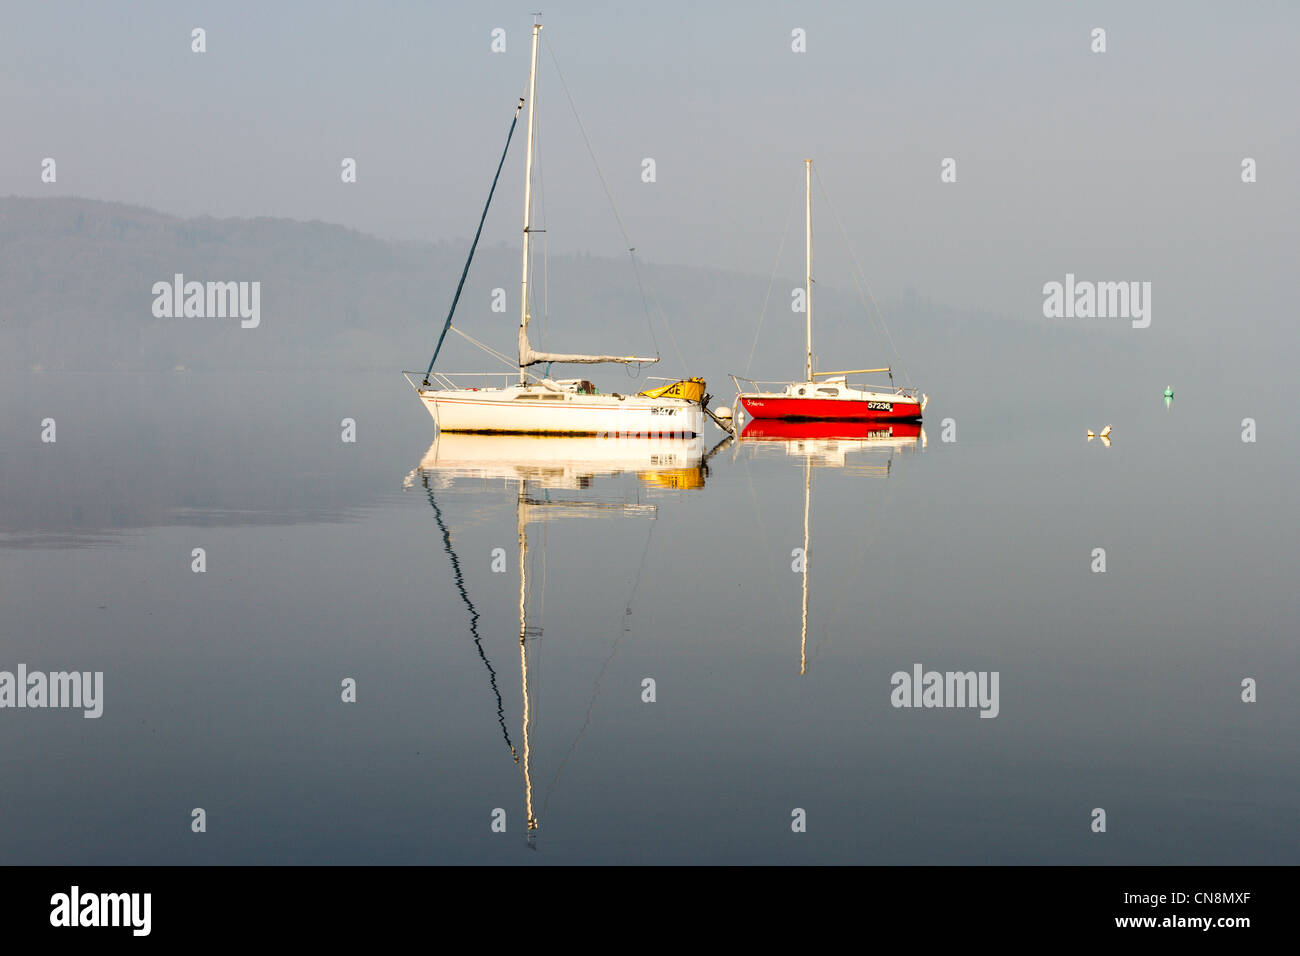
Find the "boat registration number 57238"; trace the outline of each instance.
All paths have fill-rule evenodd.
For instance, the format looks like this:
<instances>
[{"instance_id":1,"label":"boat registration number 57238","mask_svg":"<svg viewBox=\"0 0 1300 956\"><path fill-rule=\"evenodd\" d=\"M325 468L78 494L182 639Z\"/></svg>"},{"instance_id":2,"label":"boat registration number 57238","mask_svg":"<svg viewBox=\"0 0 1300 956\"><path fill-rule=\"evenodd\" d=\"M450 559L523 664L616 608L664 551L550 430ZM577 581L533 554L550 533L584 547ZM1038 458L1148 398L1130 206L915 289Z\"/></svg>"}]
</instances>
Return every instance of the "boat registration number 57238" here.
<instances>
[{"instance_id":1,"label":"boat registration number 57238","mask_svg":"<svg viewBox=\"0 0 1300 956\"><path fill-rule=\"evenodd\" d=\"M892 403L873 401L867 403L870 410L875 410L892 411Z\"/></svg>"}]
</instances>

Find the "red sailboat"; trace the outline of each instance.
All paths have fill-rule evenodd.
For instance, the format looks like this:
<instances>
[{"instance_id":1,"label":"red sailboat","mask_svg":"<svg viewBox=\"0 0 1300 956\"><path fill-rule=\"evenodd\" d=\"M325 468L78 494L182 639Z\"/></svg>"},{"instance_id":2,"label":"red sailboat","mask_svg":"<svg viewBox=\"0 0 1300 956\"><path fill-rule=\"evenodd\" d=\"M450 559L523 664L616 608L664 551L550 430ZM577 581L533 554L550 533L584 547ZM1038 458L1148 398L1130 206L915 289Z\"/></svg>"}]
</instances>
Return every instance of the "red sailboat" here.
<instances>
[{"instance_id":1,"label":"red sailboat","mask_svg":"<svg viewBox=\"0 0 1300 956\"><path fill-rule=\"evenodd\" d=\"M787 383L762 383L731 376L737 387L739 401L749 415L754 419L800 421L884 421L919 422L929 398L914 388L894 385L891 367L825 372L813 371L812 332L812 265L811 188L812 160L808 158L805 162L806 174L806 283L805 287L806 349L805 380ZM890 385L849 384L849 375L888 374ZM762 385L780 385L781 389L769 391L754 387Z\"/></svg>"}]
</instances>

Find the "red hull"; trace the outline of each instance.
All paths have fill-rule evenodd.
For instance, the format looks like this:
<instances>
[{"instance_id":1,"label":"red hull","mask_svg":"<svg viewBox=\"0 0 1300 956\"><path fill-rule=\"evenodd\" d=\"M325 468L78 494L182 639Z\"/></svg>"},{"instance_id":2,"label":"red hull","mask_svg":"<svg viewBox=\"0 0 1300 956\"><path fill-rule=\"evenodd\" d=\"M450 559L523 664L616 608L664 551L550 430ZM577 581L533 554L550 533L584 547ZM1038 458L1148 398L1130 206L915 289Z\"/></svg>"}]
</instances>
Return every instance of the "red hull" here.
<instances>
[{"instance_id":1,"label":"red hull","mask_svg":"<svg viewBox=\"0 0 1300 956\"><path fill-rule=\"evenodd\" d=\"M746 412L754 419L771 419L814 421L920 421L922 416L920 403L913 401L851 401L832 399L776 397L755 398L741 396L741 402Z\"/></svg>"},{"instance_id":2,"label":"red hull","mask_svg":"<svg viewBox=\"0 0 1300 956\"><path fill-rule=\"evenodd\" d=\"M751 440L846 439L855 440L894 440L919 438L922 424L915 421L910 422L828 421L800 421L755 419L746 425L741 435L742 439Z\"/></svg>"}]
</instances>

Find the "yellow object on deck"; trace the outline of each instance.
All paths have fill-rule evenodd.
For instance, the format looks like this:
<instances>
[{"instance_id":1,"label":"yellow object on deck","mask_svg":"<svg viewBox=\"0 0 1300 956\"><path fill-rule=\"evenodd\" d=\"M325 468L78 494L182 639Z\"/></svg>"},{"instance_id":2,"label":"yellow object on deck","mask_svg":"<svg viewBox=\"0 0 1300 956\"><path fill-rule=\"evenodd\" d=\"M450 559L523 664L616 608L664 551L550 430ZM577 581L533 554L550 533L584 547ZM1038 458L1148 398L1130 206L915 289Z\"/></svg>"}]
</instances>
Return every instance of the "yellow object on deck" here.
<instances>
[{"instance_id":1,"label":"yellow object on deck","mask_svg":"<svg viewBox=\"0 0 1300 956\"><path fill-rule=\"evenodd\" d=\"M693 377L663 386L645 390L638 393L639 396L648 397L666 397L679 398L695 402L700 402L705 394L706 384L702 378Z\"/></svg>"}]
</instances>

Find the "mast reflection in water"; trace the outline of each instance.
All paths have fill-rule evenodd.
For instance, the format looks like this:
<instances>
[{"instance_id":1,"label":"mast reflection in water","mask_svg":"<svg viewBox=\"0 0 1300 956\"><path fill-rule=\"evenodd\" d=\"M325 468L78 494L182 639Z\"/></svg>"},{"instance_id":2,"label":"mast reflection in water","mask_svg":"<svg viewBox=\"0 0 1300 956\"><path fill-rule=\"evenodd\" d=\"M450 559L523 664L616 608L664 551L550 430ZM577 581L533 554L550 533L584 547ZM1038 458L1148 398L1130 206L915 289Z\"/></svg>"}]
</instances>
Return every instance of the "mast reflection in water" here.
<instances>
[{"instance_id":1,"label":"mast reflection in water","mask_svg":"<svg viewBox=\"0 0 1300 956\"><path fill-rule=\"evenodd\" d=\"M544 581L530 594L530 584L539 578L529 574L529 526L555 520L621 517L655 519L660 505L576 497L552 498L553 490L587 491L597 479L635 473L641 487L673 491L703 489L707 474L707 460L732 442L729 437L710 450L703 439L503 436L441 433L403 483L405 488L420 487L428 496L454 576L456 588L469 614L469 632L487 673L503 738L523 777L527 846L535 848L540 821L534 798L532 717L536 709L530 678L530 661L543 634L542 624L530 623L530 605L543 601ZM495 669L488 656L478 629L481 615L471 599L452 536L436 497L437 490L450 488L459 479L500 479L513 487L518 553L518 636L521 710L519 751L511 740ZM624 614L624 624L597 678L585 719L556 770L551 788L589 723L601 676L630 627L631 605L651 545L652 523Z\"/></svg>"},{"instance_id":2,"label":"mast reflection in water","mask_svg":"<svg viewBox=\"0 0 1300 956\"><path fill-rule=\"evenodd\" d=\"M800 675L807 674L807 640L809 604L811 478L813 466L846 470L872 477L889 478L894 454L912 452L925 447L929 441L920 422L814 421L790 421L775 419L754 419L743 429L738 447L748 447L754 452L775 449L787 455L804 458L803 548L797 559L802 586L800 655ZM888 454L884 463L850 461L849 456L860 453Z\"/></svg>"}]
</instances>

